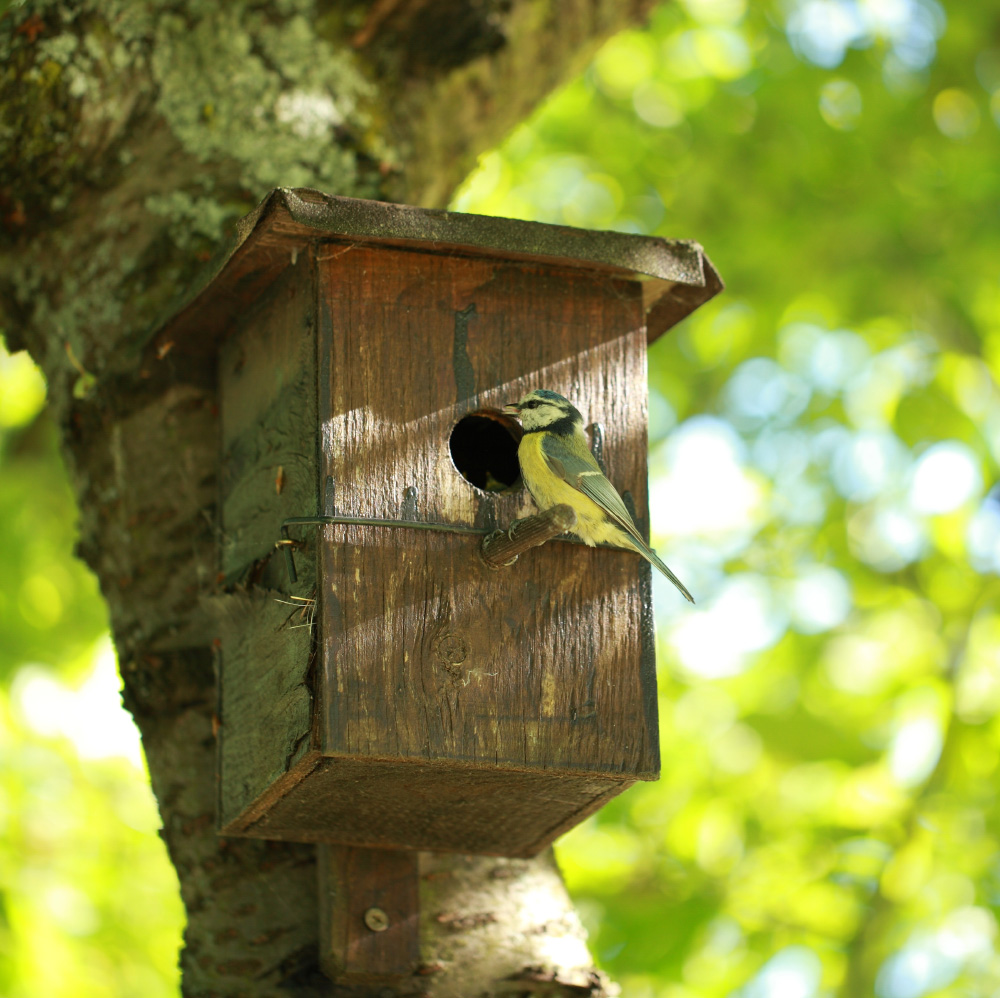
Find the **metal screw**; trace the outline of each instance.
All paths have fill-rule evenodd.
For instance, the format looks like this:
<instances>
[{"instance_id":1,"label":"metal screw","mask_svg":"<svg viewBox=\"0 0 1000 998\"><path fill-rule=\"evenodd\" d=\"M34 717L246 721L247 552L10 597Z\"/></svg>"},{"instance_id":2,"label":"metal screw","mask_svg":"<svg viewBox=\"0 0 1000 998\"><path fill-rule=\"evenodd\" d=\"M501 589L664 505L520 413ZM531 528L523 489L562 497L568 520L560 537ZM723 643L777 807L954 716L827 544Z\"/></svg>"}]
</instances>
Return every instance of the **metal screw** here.
<instances>
[{"instance_id":1,"label":"metal screw","mask_svg":"<svg viewBox=\"0 0 1000 998\"><path fill-rule=\"evenodd\" d=\"M376 907L371 907L365 911L363 918L366 925L371 931L378 932L384 931L388 928L390 923L388 915L383 909Z\"/></svg>"}]
</instances>

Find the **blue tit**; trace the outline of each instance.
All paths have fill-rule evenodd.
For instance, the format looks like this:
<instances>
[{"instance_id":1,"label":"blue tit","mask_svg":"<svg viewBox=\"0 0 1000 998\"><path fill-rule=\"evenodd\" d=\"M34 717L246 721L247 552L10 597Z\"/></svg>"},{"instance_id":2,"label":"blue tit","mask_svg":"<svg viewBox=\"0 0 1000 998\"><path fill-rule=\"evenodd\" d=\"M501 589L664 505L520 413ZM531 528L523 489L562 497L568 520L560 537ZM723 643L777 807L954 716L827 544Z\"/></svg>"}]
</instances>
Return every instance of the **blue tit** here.
<instances>
[{"instance_id":1,"label":"blue tit","mask_svg":"<svg viewBox=\"0 0 1000 998\"><path fill-rule=\"evenodd\" d=\"M518 457L523 480L536 505L541 511L558 504L567 504L573 508L577 516L576 535L589 546L603 543L636 551L664 574L691 603L695 601L684 585L645 542L620 496L601 470L589 448L581 414L565 397L546 389L535 389L516 402L505 405L502 412L520 418L524 432L518 448Z\"/></svg>"}]
</instances>

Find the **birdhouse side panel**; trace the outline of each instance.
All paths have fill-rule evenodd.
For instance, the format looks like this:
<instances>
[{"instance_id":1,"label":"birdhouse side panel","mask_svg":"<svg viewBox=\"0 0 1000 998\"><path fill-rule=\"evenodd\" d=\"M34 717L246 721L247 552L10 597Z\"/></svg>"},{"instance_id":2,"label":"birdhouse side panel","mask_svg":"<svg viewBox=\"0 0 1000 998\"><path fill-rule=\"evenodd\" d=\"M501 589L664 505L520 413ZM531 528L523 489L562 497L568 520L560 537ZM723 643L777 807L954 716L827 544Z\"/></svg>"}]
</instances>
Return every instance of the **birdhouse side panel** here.
<instances>
[{"instance_id":1,"label":"birdhouse side panel","mask_svg":"<svg viewBox=\"0 0 1000 998\"><path fill-rule=\"evenodd\" d=\"M653 778L659 768L647 566L635 553L556 542L527 554L511 569L493 572L477 558L478 538L397 528L330 526L321 531L319 587L322 752L334 756L445 760L477 765L616 774L620 779ZM584 413L612 481L631 496L641 523L646 517L646 346L639 284L583 271L369 247L336 247L319 252L319 414L322 435L320 472L331 513L481 526L503 526L535 509L524 489L503 493L476 488L457 471L448 443L460 418L483 409L495 412L531 388L548 387L570 397Z\"/></svg>"},{"instance_id":2,"label":"birdhouse side panel","mask_svg":"<svg viewBox=\"0 0 1000 998\"><path fill-rule=\"evenodd\" d=\"M219 364L222 441L221 481L222 571L230 578L273 551L279 525L286 517L314 515L318 507L317 462L317 380L315 350L314 273L306 254L299 255L221 347Z\"/></svg>"},{"instance_id":3,"label":"birdhouse side panel","mask_svg":"<svg viewBox=\"0 0 1000 998\"><path fill-rule=\"evenodd\" d=\"M219 369L222 465L220 495L221 570L234 590L219 602L220 671L219 676L219 820L225 830L241 815L259 808L282 787L312 749L313 702L309 673L314 661L310 604L289 599L283 559L274 547L283 518L311 514L317 509L317 461L314 272L304 254L291 265L239 323L220 350ZM300 552L296 561L308 596L315 576L306 554Z\"/></svg>"},{"instance_id":4,"label":"birdhouse side panel","mask_svg":"<svg viewBox=\"0 0 1000 998\"><path fill-rule=\"evenodd\" d=\"M273 592L253 590L228 596L216 610L220 639L218 759L220 776L218 788L218 825L225 834L240 833L248 824L270 809L312 770L318 760L312 737L313 701L308 676L314 650L310 629L303 621L303 612L277 601Z\"/></svg>"}]
</instances>

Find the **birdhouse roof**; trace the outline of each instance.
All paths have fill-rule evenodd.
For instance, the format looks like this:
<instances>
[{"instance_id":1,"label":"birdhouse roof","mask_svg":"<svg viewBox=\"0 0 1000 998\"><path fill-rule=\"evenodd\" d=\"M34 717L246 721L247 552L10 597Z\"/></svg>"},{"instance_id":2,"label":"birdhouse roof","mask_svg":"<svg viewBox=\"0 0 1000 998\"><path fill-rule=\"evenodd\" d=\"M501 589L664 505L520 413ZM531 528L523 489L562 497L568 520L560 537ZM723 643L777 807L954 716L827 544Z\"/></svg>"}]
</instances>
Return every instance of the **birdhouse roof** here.
<instances>
[{"instance_id":1,"label":"birdhouse roof","mask_svg":"<svg viewBox=\"0 0 1000 998\"><path fill-rule=\"evenodd\" d=\"M182 328L199 330L196 342L185 342L186 349L201 352L212 348L237 311L251 304L309 245L320 241L337 240L571 267L641 281L650 343L722 289L722 281L698 242L596 230L433 209L330 195L308 188L276 188L253 211L239 221L231 238L154 333L153 348L171 343Z\"/></svg>"}]
</instances>

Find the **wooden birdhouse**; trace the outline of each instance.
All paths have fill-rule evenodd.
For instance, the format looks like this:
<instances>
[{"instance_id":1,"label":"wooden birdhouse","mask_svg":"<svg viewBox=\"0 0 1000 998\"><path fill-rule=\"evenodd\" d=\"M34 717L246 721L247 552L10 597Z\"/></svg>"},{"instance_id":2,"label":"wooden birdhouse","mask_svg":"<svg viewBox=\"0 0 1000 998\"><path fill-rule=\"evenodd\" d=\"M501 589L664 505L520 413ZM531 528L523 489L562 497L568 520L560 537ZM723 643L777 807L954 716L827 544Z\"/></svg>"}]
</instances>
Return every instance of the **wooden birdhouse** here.
<instances>
[{"instance_id":1,"label":"wooden birdhouse","mask_svg":"<svg viewBox=\"0 0 1000 998\"><path fill-rule=\"evenodd\" d=\"M636 553L557 540L533 549L508 568L493 569L481 560L479 535L536 512L519 480L516 451L521 428L500 409L533 388L549 388L571 399L585 415L595 452L645 530L647 522L647 344L717 292L722 284L698 244L413 208L281 188L242 221L223 261L158 333L156 344L215 353L221 408L219 568L234 592L221 632L219 806L220 833L299 841L517 856L531 856L635 781L656 779L659 766L650 570ZM288 525L297 578L292 584L276 542L287 519L372 520Z\"/></svg>"}]
</instances>

